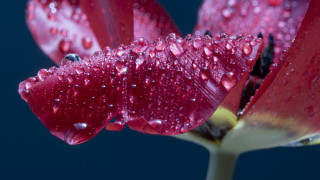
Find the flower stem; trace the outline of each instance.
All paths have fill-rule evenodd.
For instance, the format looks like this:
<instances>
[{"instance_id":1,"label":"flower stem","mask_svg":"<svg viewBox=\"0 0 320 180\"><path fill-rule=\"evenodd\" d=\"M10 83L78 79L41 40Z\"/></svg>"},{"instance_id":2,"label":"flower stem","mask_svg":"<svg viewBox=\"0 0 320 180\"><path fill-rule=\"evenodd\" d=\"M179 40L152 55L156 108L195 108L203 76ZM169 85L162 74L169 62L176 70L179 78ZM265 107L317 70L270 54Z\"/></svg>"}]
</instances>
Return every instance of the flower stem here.
<instances>
[{"instance_id":1,"label":"flower stem","mask_svg":"<svg viewBox=\"0 0 320 180\"><path fill-rule=\"evenodd\" d=\"M233 176L234 170L235 169L238 156L238 155L230 153L223 151L220 149L221 150L213 151L208 151L210 152L210 156L208 169L207 176L206 180L232 180Z\"/></svg>"}]
</instances>

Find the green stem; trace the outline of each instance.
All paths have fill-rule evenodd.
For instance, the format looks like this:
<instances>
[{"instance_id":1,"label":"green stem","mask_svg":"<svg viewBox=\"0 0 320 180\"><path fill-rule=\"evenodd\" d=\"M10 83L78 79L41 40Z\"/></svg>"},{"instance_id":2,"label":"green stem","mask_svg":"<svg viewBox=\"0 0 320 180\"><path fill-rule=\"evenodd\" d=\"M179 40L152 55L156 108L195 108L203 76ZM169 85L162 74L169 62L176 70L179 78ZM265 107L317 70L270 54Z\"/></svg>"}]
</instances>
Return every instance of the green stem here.
<instances>
[{"instance_id":1,"label":"green stem","mask_svg":"<svg viewBox=\"0 0 320 180\"><path fill-rule=\"evenodd\" d=\"M210 157L208 169L207 176L206 180L232 180L233 176L234 170L235 169L238 156L238 155L233 154L225 152L220 149L221 150L214 151L210 151Z\"/></svg>"}]
</instances>

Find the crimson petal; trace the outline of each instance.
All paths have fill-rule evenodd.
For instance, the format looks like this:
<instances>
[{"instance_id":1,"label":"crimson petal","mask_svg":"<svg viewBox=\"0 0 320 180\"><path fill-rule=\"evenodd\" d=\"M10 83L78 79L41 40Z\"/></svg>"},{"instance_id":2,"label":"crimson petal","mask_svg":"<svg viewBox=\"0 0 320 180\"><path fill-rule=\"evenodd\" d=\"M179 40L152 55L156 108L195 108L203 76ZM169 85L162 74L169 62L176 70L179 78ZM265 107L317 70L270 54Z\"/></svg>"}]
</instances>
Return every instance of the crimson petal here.
<instances>
[{"instance_id":1,"label":"crimson petal","mask_svg":"<svg viewBox=\"0 0 320 180\"><path fill-rule=\"evenodd\" d=\"M169 32L179 32L170 18L163 9L156 1L152 0L145 1L141 0L135 0L133 10L134 15L133 17L134 21L132 26L132 14L129 5L133 3L129 1L124 2L120 1L87 1L53 0L44 1L38 0L29 0L26 13L28 26L35 40L39 46L55 63L60 64L61 59L68 53L77 53L83 58L90 55L108 45L116 46L122 43L127 44L132 41L133 33L135 37L142 37L151 40L161 37L166 37ZM106 7L106 2L113 5L111 10ZM116 14L111 18L110 14Z\"/></svg>"},{"instance_id":2,"label":"crimson petal","mask_svg":"<svg viewBox=\"0 0 320 180\"><path fill-rule=\"evenodd\" d=\"M171 34L170 38L164 41L160 40L150 43L143 39L139 39L129 46L121 46L115 50L108 49L102 52L97 52L94 56L78 62L69 62L65 65L58 68L53 67L47 70L40 70L37 76L28 79L19 84L19 92L24 100L28 103L35 114L54 135L70 144L77 144L88 140L98 133L107 124L107 129L120 130L127 124L135 130L152 134L173 135L186 132L198 126L207 120L225 96L241 77L245 73L251 70L253 64L246 64L247 59L256 59L262 47L262 42L249 37L233 37L229 38L225 35L205 38L188 36L184 39L176 38L175 34ZM252 41L256 41L249 53L242 48ZM115 122L110 121L116 116Z\"/></svg>"},{"instance_id":3,"label":"crimson petal","mask_svg":"<svg viewBox=\"0 0 320 180\"><path fill-rule=\"evenodd\" d=\"M275 62L277 62L280 57L282 51L288 48L295 37L308 6L310 0L230 0L226 1L216 0L205 0L200 9L198 15L198 24L197 22L196 30L203 34L208 30L212 33L218 33L225 32L231 35L244 34L248 34L257 35L261 32L264 37L266 47L268 44L268 37L271 33L275 39Z\"/></svg>"},{"instance_id":4,"label":"crimson petal","mask_svg":"<svg viewBox=\"0 0 320 180\"><path fill-rule=\"evenodd\" d=\"M303 21L300 29L292 46L284 58L285 62L267 77L248 106L244 115L241 120L257 126L268 127L274 129L284 129L289 132L291 136L296 135L301 136L314 133L319 132L320 128L320 103L319 105L320 97L320 41L319 29L320 27L320 1L316 0L312 0L306 15Z\"/></svg>"}]
</instances>

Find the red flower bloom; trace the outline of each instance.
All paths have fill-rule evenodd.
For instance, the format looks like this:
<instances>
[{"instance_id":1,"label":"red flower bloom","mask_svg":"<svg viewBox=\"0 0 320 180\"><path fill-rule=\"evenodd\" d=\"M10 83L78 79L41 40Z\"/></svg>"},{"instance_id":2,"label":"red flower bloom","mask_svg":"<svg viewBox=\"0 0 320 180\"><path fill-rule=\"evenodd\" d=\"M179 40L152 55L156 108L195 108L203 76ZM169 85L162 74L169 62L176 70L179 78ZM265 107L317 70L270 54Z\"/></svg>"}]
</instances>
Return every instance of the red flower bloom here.
<instances>
[{"instance_id":1,"label":"red flower bloom","mask_svg":"<svg viewBox=\"0 0 320 180\"><path fill-rule=\"evenodd\" d=\"M320 27L320 3L316 0L309 1L281 0L258 1L252 0L231 0L225 1L205 0L200 10L195 35L188 35L184 38L179 38L177 28L159 4L154 1L132 0L124 1L100 0L88 1L52 0L48 1L30 0L27 10L27 23L35 39L43 51L61 67L39 70L38 75L22 82L19 87L19 92L35 114L53 134L70 144L77 144L88 140L105 127L109 130L122 130L126 124L132 129L150 134L175 135L191 131L199 136L209 135L221 142L221 148L236 154L249 150L287 144L313 135L319 131L320 117L319 95L320 82L319 55L320 43L317 31ZM251 86L253 81L247 81L249 74L258 58L261 65L254 68L265 72L269 70L265 60L274 61L269 73L255 94ZM240 102L244 86L253 92L248 95L254 95L244 109L238 114ZM72 62L63 57L69 53L77 53L83 60ZM200 36L208 32L219 35L212 36ZM210 130L199 126L206 122ZM242 102L246 103L246 99L242 97ZM207 121L217 108L215 114Z\"/></svg>"}]
</instances>

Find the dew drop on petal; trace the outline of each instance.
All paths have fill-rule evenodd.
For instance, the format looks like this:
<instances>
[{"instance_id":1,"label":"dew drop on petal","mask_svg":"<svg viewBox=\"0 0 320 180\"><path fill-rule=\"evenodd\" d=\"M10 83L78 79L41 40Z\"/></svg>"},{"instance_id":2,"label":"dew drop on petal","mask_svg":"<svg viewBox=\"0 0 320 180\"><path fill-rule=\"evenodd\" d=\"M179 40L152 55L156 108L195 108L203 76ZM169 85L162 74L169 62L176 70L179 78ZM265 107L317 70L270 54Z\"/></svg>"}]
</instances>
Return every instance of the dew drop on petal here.
<instances>
[{"instance_id":1,"label":"dew drop on petal","mask_svg":"<svg viewBox=\"0 0 320 180\"><path fill-rule=\"evenodd\" d=\"M91 38L89 37L83 37L82 40L82 44L85 49L90 49L91 48L93 43Z\"/></svg>"},{"instance_id":2,"label":"dew drop on petal","mask_svg":"<svg viewBox=\"0 0 320 180\"><path fill-rule=\"evenodd\" d=\"M183 50L180 44L175 43L171 43L169 47L171 52L174 56L178 56L182 54L183 52Z\"/></svg>"},{"instance_id":3,"label":"dew drop on petal","mask_svg":"<svg viewBox=\"0 0 320 180\"><path fill-rule=\"evenodd\" d=\"M59 44L59 48L61 52L65 53L69 52L71 48L71 44L72 44L70 40L61 40Z\"/></svg>"},{"instance_id":4,"label":"dew drop on petal","mask_svg":"<svg viewBox=\"0 0 320 180\"><path fill-rule=\"evenodd\" d=\"M162 121L157 119L158 120L155 120L149 121L149 125L150 125L154 128L156 128L162 125Z\"/></svg>"},{"instance_id":5,"label":"dew drop on petal","mask_svg":"<svg viewBox=\"0 0 320 180\"><path fill-rule=\"evenodd\" d=\"M201 39L195 39L193 42L193 47L196 49L198 49L202 47L204 43L203 43Z\"/></svg>"},{"instance_id":6,"label":"dew drop on petal","mask_svg":"<svg viewBox=\"0 0 320 180\"><path fill-rule=\"evenodd\" d=\"M248 44L248 43L244 45L242 49L244 54L248 55L252 52L252 48L250 44Z\"/></svg>"},{"instance_id":7,"label":"dew drop on petal","mask_svg":"<svg viewBox=\"0 0 320 180\"><path fill-rule=\"evenodd\" d=\"M226 73L222 76L221 81L222 85L228 90L229 90L235 85L237 81L235 77L233 72L229 72L227 73Z\"/></svg>"}]
</instances>

